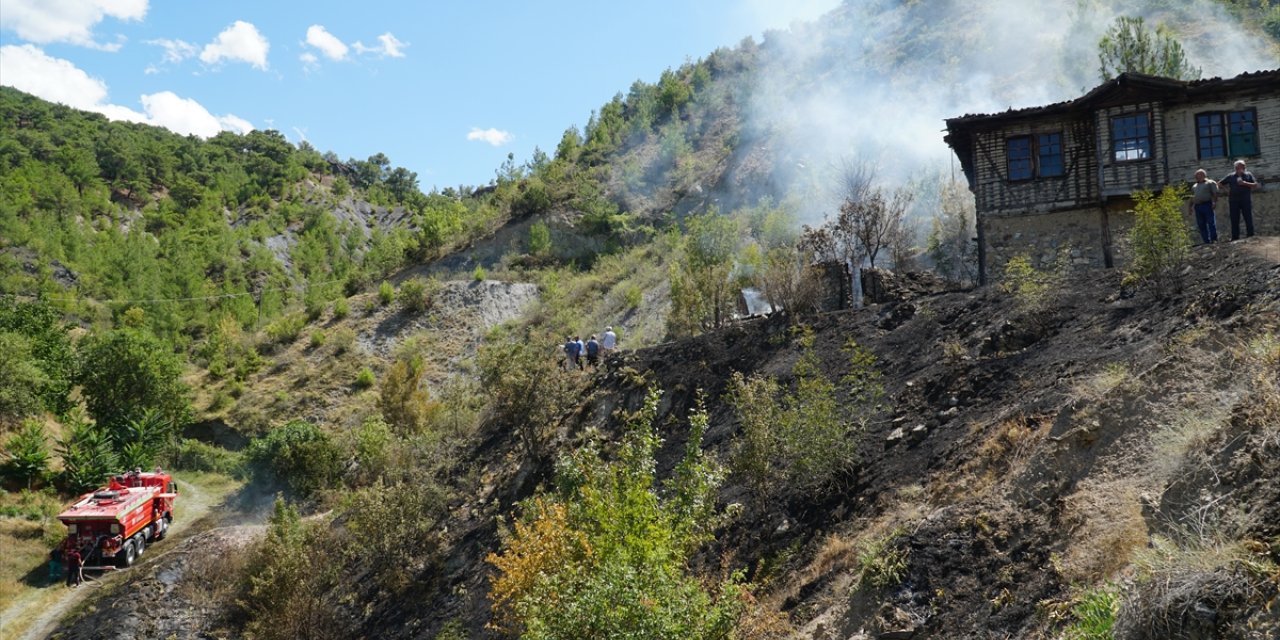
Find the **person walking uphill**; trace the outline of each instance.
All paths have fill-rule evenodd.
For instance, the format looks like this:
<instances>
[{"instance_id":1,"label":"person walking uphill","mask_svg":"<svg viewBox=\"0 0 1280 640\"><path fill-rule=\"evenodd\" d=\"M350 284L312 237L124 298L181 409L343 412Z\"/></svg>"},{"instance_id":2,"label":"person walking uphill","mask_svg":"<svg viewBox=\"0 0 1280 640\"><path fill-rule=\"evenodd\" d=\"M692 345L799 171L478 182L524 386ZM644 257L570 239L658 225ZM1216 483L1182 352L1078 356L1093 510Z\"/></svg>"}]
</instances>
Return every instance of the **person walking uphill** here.
<instances>
[{"instance_id":1,"label":"person walking uphill","mask_svg":"<svg viewBox=\"0 0 1280 640\"><path fill-rule=\"evenodd\" d=\"M600 343L602 356L607 359L615 350L617 346L617 336L612 326L606 326Z\"/></svg>"},{"instance_id":2,"label":"person walking uphill","mask_svg":"<svg viewBox=\"0 0 1280 640\"><path fill-rule=\"evenodd\" d=\"M1214 211L1220 185L1214 181L1207 179L1207 172L1203 169L1198 169L1195 174L1195 182L1192 186L1192 206L1197 227L1203 243L1208 244L1217 241L1216 219Z\"/></svg>"},{"instance_id":3,"label":"person walking uphill","mask_svg":"<svg viewBox=\"0 0 1280 640\"><path fill-rule=\"evenodd\" d=\"M566 370L570 370L581 367L579 360L580 352L579 344L575 338L569 336L563 348L566 355Z\"/></svg>"},{"instance_id":4,"label":"person walking uphill","mask_svg":"<svg viewBox=\"0 0 1280 640\"><path fill-rule=\"evenodd\" d=\"M600 345L595 335L591 335L585 346L587 360L587 364L593 369L598 368L600 351Z\"/></svg>"},{"instance_id":5,"label":"person walking uphill","mask_svg":"<svg viewBox=\"0 0 1280 640\"><path fill-rule=\"evenodd\" d=\"M1231 225L1231 240L1238 240L1240 236L1240 219L1244 219L1247 237L1252 237L1255 232L1254 220L1252 213L1252 192L1261 186L1251 172L1247 171L1246 164L1243 160L1237 160L1234 164L1234 172L1220 181L1221 185L1229 188L1229 194L1228 201Z\"/></svg>"}]
</instances>

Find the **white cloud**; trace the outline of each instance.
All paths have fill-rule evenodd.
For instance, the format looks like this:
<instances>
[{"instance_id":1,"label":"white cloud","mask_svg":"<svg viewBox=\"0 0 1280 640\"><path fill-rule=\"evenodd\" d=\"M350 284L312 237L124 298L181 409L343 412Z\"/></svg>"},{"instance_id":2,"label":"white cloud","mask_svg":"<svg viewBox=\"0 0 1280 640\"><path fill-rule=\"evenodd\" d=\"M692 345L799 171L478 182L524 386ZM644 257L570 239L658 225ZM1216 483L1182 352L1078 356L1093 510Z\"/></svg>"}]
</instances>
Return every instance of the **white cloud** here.
<instances>
[{"instance_id":1,"label":"white cloud","mask_svg":"<svg viewBox=\"0 0 1280 640\"><path fill-rule=\"evenodd\" d=\"M377 37L379 44L375 46L367 46L358 40L352 47L360 54L374 54L383 57L391 57L398 58L405 57L404 49L408 47L409 43L402 42L389 32L387 32Z\"/></svg>"},{"instance_id":2,"label":"white cloud","mask_svg":"<svg viewBox=\"0 0 1280 640\"><path fill-rule=\"evenodd\" d=\"M163 61L166 63L179 63L186 59L193 57L197 52L197 48L194 44L178 39L156 39L144 41L148 44L164 48L164 56Z\"/></svg>"},{"instance_id":3,"label":"white cloud","mask_svg":"<svg viewBox=\"0 0 1280 640\"><path fill-rule=\"evenodd\" d=\"M339 61L343 60L347 57L348 46L320 25L311 25L306 31L306 43L317 49L326 57L332 60Z\"/></svg>"},{"instance_id":4,"label":"white cloud","mask_svg":"<svg viewBox=\"0 0 1280 640\"><path fill-rule=\"evenodd\" d=\"M253 24L242 21L236 21L216 37L213 42L206 45L200 53L200 60L208 64L215 64L225 60L248 63L257 69L267 70L267 56L270 46L268 41Z\"/></svg>"},{"instance_id":5,"label":"white cloud","mask_svg":"<svg viewBox=\"0 0 1280 640\"><path fill-rule=\"evenodd\" d=\"M486 129L472 128L467 135L467 140L472 141L481 141L496 147L504 145L512 141L513 135L509 132L493 128Z\"/></svg>"},{"instance_id":6,"label":"white cloud","mask_svg":"<svg viewBox=\"0 0 1280 640\"><path fill-rule=\"evenodd\" d=\"M96 42L93 37L93 27L107 17L123 20L140 20L146 15L149 0L4 0L3 7L0 11L0 29L11 29L22 39L41 44L59 42L64 42L111 51L119 50L121 43L104 44Z\"/></svg>"},{"instance_id":7,"label":"white cloud","mask_svg":"<svg viewBox=\"0 0 1280 640\"><path fill-rule=\"evenodd\" d=\"M49 56L39 48L29 44L0 46L0 78L5 84L47 100L61 103L71 107L100 113L113 120L124 120L166 127L178 133L209 137L224 129L243 133L253 129L253 124L232 114L215 116L195 100L181 97L169 91L145 95L140 98L145 114L127 107L106 102L108 95L107 85L101 80L93 77L67 60Z\"/></svg>"}]
</instances>

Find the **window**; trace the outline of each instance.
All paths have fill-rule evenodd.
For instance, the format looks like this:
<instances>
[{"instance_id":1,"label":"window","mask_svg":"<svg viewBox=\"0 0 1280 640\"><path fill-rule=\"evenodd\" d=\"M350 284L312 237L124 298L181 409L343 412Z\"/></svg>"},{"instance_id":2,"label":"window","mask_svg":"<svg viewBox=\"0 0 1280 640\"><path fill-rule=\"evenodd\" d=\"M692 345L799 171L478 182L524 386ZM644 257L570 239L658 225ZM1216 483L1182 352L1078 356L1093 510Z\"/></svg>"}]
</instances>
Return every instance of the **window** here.
<instances>
[{"instance_id":1,"label":"window","mask_svg":"<svg viewBox=\"0 0 1280 640\"><path fill-rule=\"evenodd\" d=\"M1112 138L1112 144L1114 159L1116 162L1146 160L1151 158L1151 139L1149 115L1144 113L1115 117L1111 118Z\"/></svg>"},{"instance_id":2,"label":"window","mask_svg":"<svg viewBox=\"0 0 1280 640\"><path fill-rule=\"evenodd\" d=\"M1231 156L1242 156L1257 155L1259 151L1257 129L1256 110L1251 109L1231 112L1213 112L1197 114L1196 118L1199 159L1220 158Z\"/></svg>"},{"instance_id":3,"label":"window","mask_svg":"<svg viewBox=\"0 0 1280 640\"><path fill-rule=\"evenodd\" d=\"M1058 132L1027 136L1019 136L1006 139L1006 155L1009 181L1029 180L1035 177L1059 177L1064 175L1062 133Z\"/></svg>"},{"instance_id":4,"label":"window","mask_svg":"<svg viewBox=\"0 0 1280 640\"><path fill-rule=\"evenodd\" d=\"M1032 140L1029 135L1007 139L1008 180L1024 180L1031 179L1033 175L1032 156Z\"/></svg>"},{"instance_id":5,"label":"window","mask_svg":"<svg viewBox=\"0 0 1280 640\"><path fill-rule=\"evenodd\" d=\"M1039 134L1037 151L1038 161L1038 176L1043 177L1058 177L1064 175L1062 133Z\"/></svg>"}]
</instances>

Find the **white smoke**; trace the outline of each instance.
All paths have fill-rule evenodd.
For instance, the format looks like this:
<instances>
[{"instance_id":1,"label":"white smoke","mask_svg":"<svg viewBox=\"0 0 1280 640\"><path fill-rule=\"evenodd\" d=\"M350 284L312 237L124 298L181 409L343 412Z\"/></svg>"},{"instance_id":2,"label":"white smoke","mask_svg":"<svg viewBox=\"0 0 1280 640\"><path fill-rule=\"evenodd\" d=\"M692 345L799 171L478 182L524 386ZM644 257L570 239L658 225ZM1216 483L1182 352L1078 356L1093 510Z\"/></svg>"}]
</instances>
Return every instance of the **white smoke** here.
<instances>
[{"instance_id":1,"label":"white smoke","mask_svg":"<svg viewBox=\"0 0 1280 640\"><path fill-rule=\"evenodd\" d=\"M1243 72L1280 67L1274 45L1242 28L1221 4L1212 1L1116 0L939 0L923 2L896 0L849 0L816 23L794 26L786 32L769 32L761 45L762 70L750 100L747 135L767 142L773 161L774 181L802 203L801 217L810 222L830 210L830 198L809 192L815 186L835 183L827 173L852 156L875 161L878 180L890 186L947 169L952 157L943 140L944 119L972 113L991 113L1071 99L1100 84L1096 44L1118 15L1143 16L1151 26L1162 22L1177 32L1192 63L1202 68L1204 77L1229 77Z\"/></svg>"}]
</instances>

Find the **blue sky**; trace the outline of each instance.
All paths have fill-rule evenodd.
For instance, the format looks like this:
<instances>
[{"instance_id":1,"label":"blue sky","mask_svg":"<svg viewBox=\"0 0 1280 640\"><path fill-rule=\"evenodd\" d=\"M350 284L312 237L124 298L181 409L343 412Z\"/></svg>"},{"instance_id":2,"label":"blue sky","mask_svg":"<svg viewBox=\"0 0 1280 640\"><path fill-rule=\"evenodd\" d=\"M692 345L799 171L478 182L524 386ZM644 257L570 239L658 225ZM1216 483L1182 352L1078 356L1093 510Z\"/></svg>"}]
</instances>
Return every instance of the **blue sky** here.
<instances>
[{"instance_id":1,"label":"blue sky","mask_svg":"<svg viewBox=\"0 0 1280 640\"><path fill-rule=\"evenodd\" d=\"M526 160L536 145L551 151L568 125L584 125L591 111L636 80L656 81L661 71L768 29L783 29L796 20L811 20L837 5L839 0L656 0L627 3L568 0L550 2L299 2L99 0L4 0L0 12L0 82L75 107L99 111L113 118L152 122L185 133L208 136L220 129L275 128L295 142L304 138L321 150L332 150L344 158L386 153L394 163L416 171L424 188L486 183L509 152Z\"/></svg>"}]
</instances>

